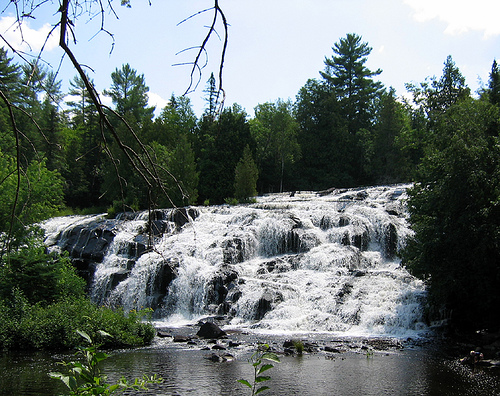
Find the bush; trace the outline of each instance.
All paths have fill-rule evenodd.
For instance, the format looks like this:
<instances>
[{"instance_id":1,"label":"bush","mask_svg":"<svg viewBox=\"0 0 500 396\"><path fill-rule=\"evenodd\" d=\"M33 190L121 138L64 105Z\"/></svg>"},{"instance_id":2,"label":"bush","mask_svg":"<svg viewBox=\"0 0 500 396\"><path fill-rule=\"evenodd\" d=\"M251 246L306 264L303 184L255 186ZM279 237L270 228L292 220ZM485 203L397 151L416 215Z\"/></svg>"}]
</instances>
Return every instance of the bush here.
<instances>
[{"instance_id":1,"label":"bush","mask_svg":"<svg viewBox=\"0 0 500 396\"><path fill-rule=\"evenodd\" d=\"M69 300L64 300L48 305L36 304L30 305L19 291L16 297L9 302L0 300L0 349L21 349L25 350L40 349L69 349L78 346L80 339L76 333L76 329L82 329L96 338L100 329L114 336L105 340L104 346L108 348L116 348L142 346L150 343L155 335L154 327L150 323L141 321L151 312L147 311L132 312L127 315L121 310L114 311L108 308L98 307L85 298Z\"/></svg>"},{"instance_id":2,"label":"bush","mask_svg":"<svg viewBox=\"0 0 500 396\"><path fill-rule=\"evenodd\" d=\"M28 304L47 304L67 298L79 298L84 296L85 282L82 278L78 276L68 257L54 254L48 254L43 244L39 230L34 229L26 238L24 243L18 248L5 255L0 263L0 299L8 299L12 297L12 291L17 288L27 300Z\"/></svg>"}]
</instances>

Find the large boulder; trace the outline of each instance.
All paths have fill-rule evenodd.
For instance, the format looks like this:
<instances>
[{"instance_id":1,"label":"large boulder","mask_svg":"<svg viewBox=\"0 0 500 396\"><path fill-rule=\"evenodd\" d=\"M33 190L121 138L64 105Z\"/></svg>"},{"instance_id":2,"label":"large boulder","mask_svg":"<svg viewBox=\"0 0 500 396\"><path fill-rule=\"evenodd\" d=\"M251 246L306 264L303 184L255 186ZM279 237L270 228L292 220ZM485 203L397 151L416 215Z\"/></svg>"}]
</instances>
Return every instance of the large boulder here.
<instances>
[{"instance_id":1,"label":"large boulder","mask_svg":"<svg viewBox=\"0 0 500 396\"><path fill-rule=\"evenodd\" d=\"M208 339L215 339L220 338L226 335L226 331L225 333L220 327L215 324L211 322L206 322L201 325L201 326L198 332L197 331L197 336Z\"/></svg>"}]
</instances>

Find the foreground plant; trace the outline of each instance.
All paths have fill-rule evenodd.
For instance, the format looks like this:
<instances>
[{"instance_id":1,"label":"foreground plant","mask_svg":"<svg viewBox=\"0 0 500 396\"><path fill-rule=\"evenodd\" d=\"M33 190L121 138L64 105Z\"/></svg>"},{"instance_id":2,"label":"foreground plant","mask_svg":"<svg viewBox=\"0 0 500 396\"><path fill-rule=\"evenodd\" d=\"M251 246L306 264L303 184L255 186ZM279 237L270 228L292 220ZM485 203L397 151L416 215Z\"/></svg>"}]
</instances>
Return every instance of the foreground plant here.
<instances>
[{"instance_id":1,"label":"foreground plant","mask_svg":"<svg viewBox=\"0 0 500 396\"><path fill-rule=\"evenodd\" d=\"M97 395L110 395L116 393L120 393L126 390L147 390L146 385L161 382L161 378L144 376L143 379L135 379L132 384L123 377L115 384L108 384L106 376L101 375L99 366L101 361L107 359L109 355L98 350L98 346L92 338L87 333L77 330L77 333L84 339L88 346L84 347L79 347L76 354L83 357L82 361L61 362L60 364L67 368L67 374L56 372L49 373L50 377L62 381L68 388L70 392L69 395L80 395L84 396ZM99 331L100 336L105 337L111 337L111 335L103 331Z\"/></svg>"},{"instance_id":2,"label":"foreground plant","mask_svg":"<svg viewBox=\"0 0 500 396\"><path fill-rule=\"evenodd\" d=\"M253 384L244 379L240 379L236 381L243 384L250 388L252 396L256 395L270 388L268 386L264 386L258 387L260 383L270 380L271 378L270 376L266 376L260 375L264 372L274 367L273 364L265 363L265 361L269 361L273 362L280 363L280 360L276 354L272 352L269 352L269 344L261 344L258 348L256 352L250 357L249 362L254 368L254 373Z\"/></svg>"}]
</instances>

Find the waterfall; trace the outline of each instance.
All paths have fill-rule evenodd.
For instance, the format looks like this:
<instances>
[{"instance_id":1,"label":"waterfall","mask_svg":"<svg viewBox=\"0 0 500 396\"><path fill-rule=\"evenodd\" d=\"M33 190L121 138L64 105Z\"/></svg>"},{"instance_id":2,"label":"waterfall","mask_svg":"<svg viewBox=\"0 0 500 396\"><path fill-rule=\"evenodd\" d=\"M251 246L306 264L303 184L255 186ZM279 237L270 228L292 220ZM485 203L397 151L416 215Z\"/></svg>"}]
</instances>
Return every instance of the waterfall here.
<instances>
[{"instance_id":1,"label":"waterfall","mask_svg":"<svg viewBox=\"0 0 500 396\"><path fill-rule=\"evenodd\" d=\"M50 219L42 225L46 231L46 244L52 249L68 251L78 269L87 278L91 299L99 304L122 306L127 310L152 307L156 318L166 321L190 320L209 315L224 316L232 326L272 332L333 332L347 334L401 336L427 330L422 319L426 293L422 282L410 275L401 265L397 254L411 233L404 204L407 185L334 190L322 193L300 192L293 194L272 194L257 198L257 203L235 206L194 207L156 211L152 213L125 214L113 221L100 216L77 216Z\"/></svg>"}]
</instances>

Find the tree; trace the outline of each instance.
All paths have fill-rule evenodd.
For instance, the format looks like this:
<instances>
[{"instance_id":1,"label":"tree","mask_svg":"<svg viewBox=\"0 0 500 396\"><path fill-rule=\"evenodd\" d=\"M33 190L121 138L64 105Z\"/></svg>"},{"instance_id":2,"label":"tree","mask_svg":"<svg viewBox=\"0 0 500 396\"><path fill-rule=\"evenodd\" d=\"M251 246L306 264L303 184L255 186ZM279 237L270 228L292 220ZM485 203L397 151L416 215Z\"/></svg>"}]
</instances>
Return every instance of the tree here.
<instances>
[{"instance_id":1,"label":"tree","mask_svg":"<svg viewBox=\"0 0 500 396\"><path fill-rule=\"evenodd\" d=\"M448 312L452 322L457 328L471 330L486 328L498 328L500 321L497 311L500 299L500 148L498 137L489 136L488 129L491 123L499 119L498 109L486 101L467 98L451 106L435 122L436 136L440 137L428 151L419 169L418 182L409 192L410 223L415 233L404 252L404 261L412 273L426 280L428 284L430 301L432 307L431 316L436 317L439 310Z\"/></svg>"},{"instance_id":2,"label":"tree","mask_svg":"<svg viewBox=\"0 0 500 396\"><path fill-rule=\"evenodd\" d=\"M411 164L404 155L403 144L406 143L402 135L410 132L410 117L408 112L404 105L397 100L394 89L391 88L388 92L384 92L381 96L375 124L371 131L368 131L369 136L365 136L361 141L365 148L365 157L368 161L368 172L376 183L395 183L403 181L409 181L411 173Z\"/></svg>"},{"instance_id":3,"label":"tree","mask_svg":"<svg viewBox=\"0 0 500 396\"><path fill-rule=\"evenodd\" d=\"M128 63L123 65L121 69L116 68L111 74L112 84L110 89L104 91L105 95L110 96L115 107L116 112L134 122L140 127L146 122L152 119L155 107L148 107L148 97L147 93L150 89L146 85L143 73L139 76L136 70L131 68Z\"/></svg>"},{"instance_id":4,"label":"tree","mask_svg":"<svg viewBox=\"0 0 500 396\"><path fill-rule=\"evenodd\" d=\"M488 87L489 89L489 99L492 104L496 105L500 105L500 68L496 60L494 60L490 74Z\"/></svg>"},{"instance_id":5,"label":"tree","mask_svg":"<svg viewBox=\"0 0 500 396\"><path fill-rule=\"evenodd\" d=\"M349 133L346 123L341 111L341 105L334 94L334 90L330 85L317 80L311 79L300 90L297 96L295 115L299 126L297 139L301 149L301 159L293 166L295 178L293 188L300 190L318 190L325 189L335 186L352 186L356 184L352 163L354 143L354 136Z\"/></svg>"},{"instance_id":6,"label":"tree","mask_svg":"<svg viewBox=\"0 0 500 396\"><path fill-rule=\"evenodd\" d=\"M205 114L212 119L215 119L216 113L217 113L219 96L219 92L216 85L216 81L213 73L212 72L207 84L207 88L203 92L207 94L205 101L207 102L207 106L205 110Z\"/></svg>"},{"instance_id":7,"label":"tree","mask_svg":"<svg viewBox=\"0 0 500 396\"><path fill-rule=\"evenodd\" d=\"M362 41L362 37L355 34L349 33L345 38L341 38L339 42L334 44L332 48L335 55L330 58L325 58L325 71L320 73L324 80L334 88L337 98L341 104L343 113L347 117L349 133L353 134L360 129L369 127L373 118L373 103L382 87L382 83L373 81L373 77L381 74L382 70L372 71L365 66L368 56L373 49L366 43Z\"/></svg>"},{"instance_id":8,"label":"tree","mask_svg":"<svg viewBox=\"0 0 500 396\"><path fill-rule=\"evenodd\" d=\"M154 185L162 189L161 181L158 176L158 172L144 144L139 140L137 141L139 148L136 150L123 141L110 119L109 113L101 102L97 89L87 76L82 65L79 61L70 47L71 43L77 43L77 22L86 17L90 20L97 18L101 18L100 32L113 36L105 27L105 18L110 14L118 17L111 2L103 2L96 0L84 0L76 4L71 0L63 0L56 4L42 0L32 1L21 0L11 2L2 9L1 13L13 11L17 17L16 28L23 35L23 22L32 19L37 19L40 14L44 16L49 15L52 6L52 15L59 14L60 18L47 37L59 28L59 45L63 53L69 60L83 81L86 89L99 115L103 148L111 158L112 163L117 164L119 159L113 158L113 154L107 146L109 141L108 137L116 143L116 147L121 151L135 177L141 179L146 191L151 191ZM193 77L196 72L200 72L205 66L201 64L201 56L206 53L208 44L213 34L222 37L216 32L218 20L222 20L224 36L219 73L219 92L222 91L222 72L227 44L228 23L218 1L214 0L214 6L201 12L214 11L214 19L202 43L198 48L194 61L189 63L192 67L190 84L187 91L191 90L197 86ZM12 132L18 142L20 130L17 126L16 115L11 111L9 121ZM15 103L9 101L0 88L0 97L8 108L12 110ZM125 119L118 117L119 119L131 135L134 135L133 125L127 124ZM117 172L117 180L122 192L125 182L124 177ZM121 1L121 4L130 7L131 1ZM23 53L14 51L20 58L25 59ZM42 58L43 48L41 53L36 55L36 59ZM20 160L19 154L16 161Z\"/></svg>"},{"instance_id":9,"label":"tree","mask_svg":"<svg viewBox=\"0 0 500 396\"><path fill-rule=\"evenodd\" d=\"M81 208L85 207L103 205L99 199L103 181L102 175L104 158L103 151L102 131L99 122L99 114L80 76L75 76L70 83L69 95L75 99L66 103L69 109L71 128L66 128L66 167L62 172L66 180L65 198L68 206Z\"/></svg>"},{"instance_id":10,"label":"tree","mask_svg":"<svg viewBox=\"0 0 500 396\"><path fill-rule=\"evenodd\" d=\"M293 114L291 101L285 101L279 100L274 103L266 103L257 105L255 109L255 117L250 122L250 129L257 146L257 161L260 171L259 190L264 191L272 192L277 191L282 192L284 183L285 171L291 165L300 157L300 148L297 140L298 126Z\"/></svg>"},{"instance_id":11,"label":"tree","mask_svg":"<svg viewBox=\"0 0 500 396\"><path fill-rule=\"evenodd\" d=\"M418 86L411 84L407 84L408 91L412 93L415 105L422 108L429 119L432 123L433 117L438 116L444 112L453 105L461 100L470 96L470 90L465 83L465 79L458 68L455 64L450 54L444 64L443 73L439 80L435 77L425 81Z\"/></svg>"},{"instance_id":12,"label":"tree","mask_svg":"<svg viewBox=\"0 0 500 396\"><path fill-rule=\"evenodd\" d=\"M218 204L223 203L225 199L234 196L234 174L237 163L243 154L244 148L248 145L252 148L255 144L250 133L250 127L247 119L247 115L239 105L233 104L232 108L225 108L214 122L210 117L201 117L196 134L195 149L200 177L200 181L198 186L200 201L204 202L208 199L211 203Z\"/></svg>"},{"instance_id":13,"label":"tree","mask_svg":"<svg viewBox=\"0 0 500 396\"><path fill-rule=\"evenodd\" d=\"M235 198L242 202L250 201L249 199L256 196L257 194L256 186L258 177L258 170L253 159L250 147L247 145L244 150L243 155L236 167L235 172Z\"/></svg>"}]
</instances>

